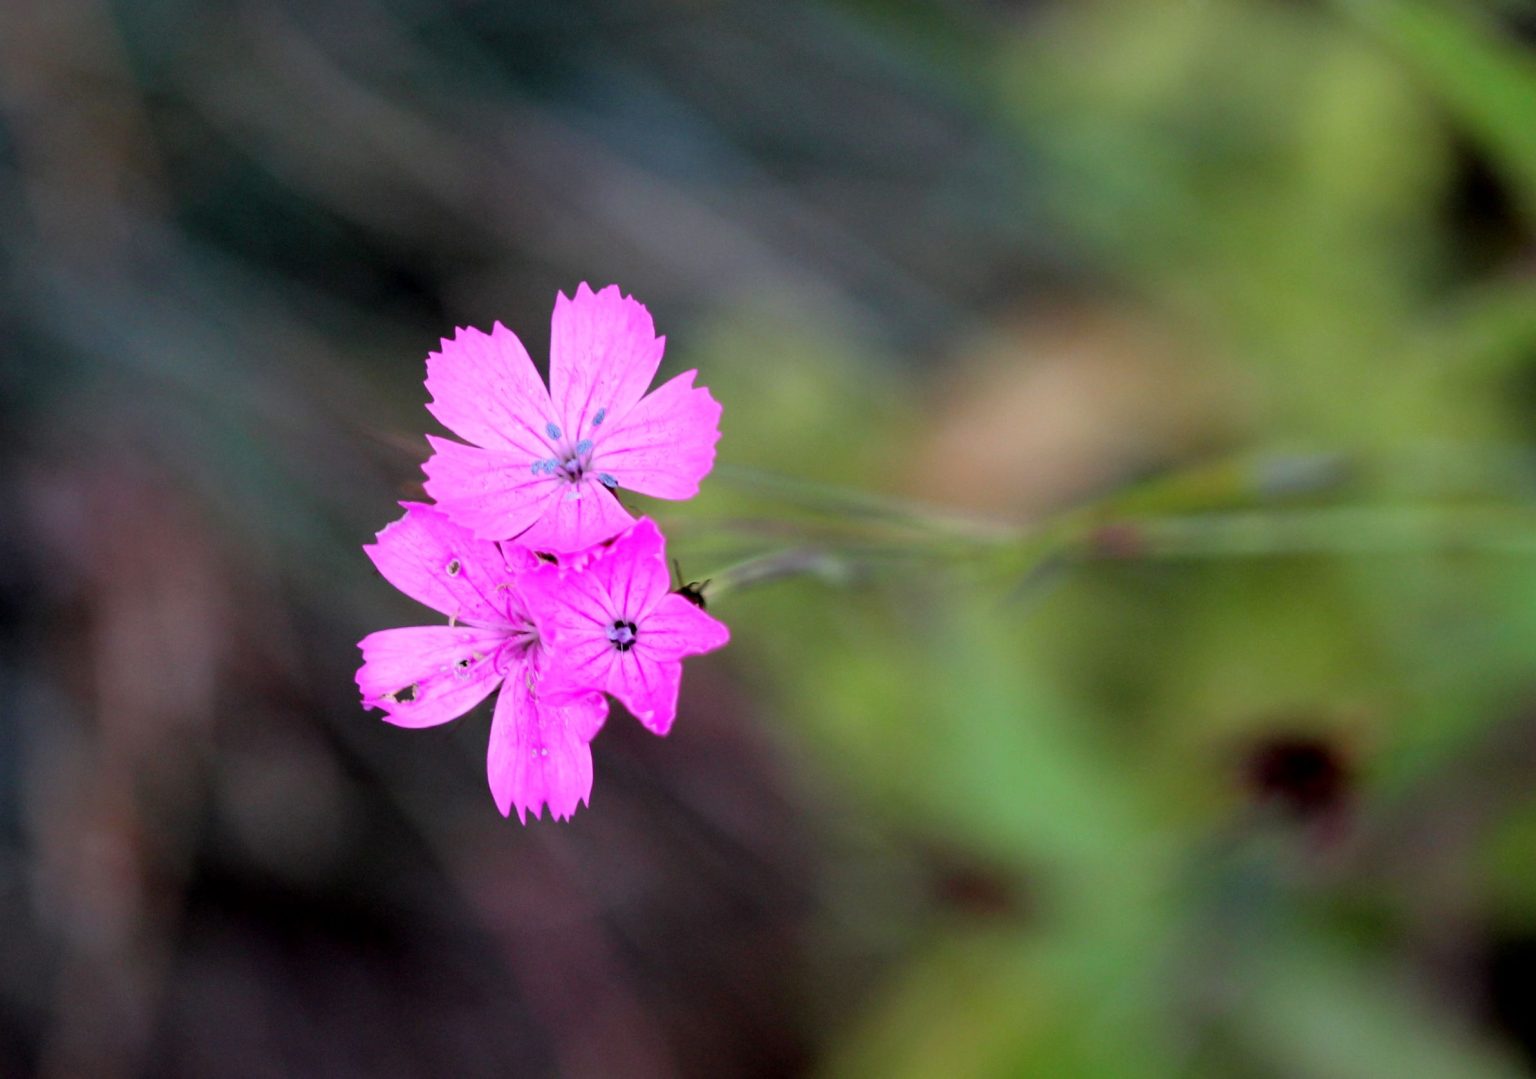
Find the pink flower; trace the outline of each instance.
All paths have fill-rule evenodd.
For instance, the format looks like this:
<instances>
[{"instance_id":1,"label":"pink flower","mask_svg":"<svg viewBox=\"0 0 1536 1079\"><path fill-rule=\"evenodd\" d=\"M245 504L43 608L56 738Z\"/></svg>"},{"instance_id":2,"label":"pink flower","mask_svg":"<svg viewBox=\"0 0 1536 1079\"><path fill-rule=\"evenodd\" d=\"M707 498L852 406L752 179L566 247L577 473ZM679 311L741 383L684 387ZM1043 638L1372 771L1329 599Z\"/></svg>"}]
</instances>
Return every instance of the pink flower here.
<instances>
[{"instance_id":1,"label":"pink flower","mask_svg":"<svg viewBox=\"0 0 1536 1079\"><path fill-rule=\"evenodd\" d=\"M550 664L550 651L525 606L520 585L540 563L532 552L477 539L429 505L406 504L406 515L379 532L377 544L364 548L384 577L406 594L449 617L449 624L382 630L360 642L364 662L356 678L365 706L382 708L388 721L404 727L431 727L459 717L502 686L493 714L487 763L489 785L504 817L515 806L521 821L529 811L537 818L546 804L555 819L569 818L590 796L593 775L589 744L606 718L607 703L599 693L572 687L556 696L540 692Z\"/></svg>"},{"instance_id":2,"label":"pink flower","mask_svg":"<svg viewBox=\"0 0 1536 1079\"><path fill-rule=\"evenodd\" d=\"M648 309L612 285L595 293L582 283L572 300L557 294L553 317L548 391L518 338L498 322L489 334L464 328L428 357L429 409L438 420L472 445L429 436L434 455L425 463L426 490L450 519L485 539L512 540L539 551L576 551L616 534L633 520L611 491L617 486L665 499L691 498L713 463L721 408L705 388L692 386L696 371L685 372L645 395L661 360L665 339L656 337Z\"/></svg>"},{"instance_id":3,"label":"pink flower","mask_svg":"<svg viewBox=\"0 0 1536 1079\"><path fill-rule=\"evenodd\" d=\"M559 665L550 671L551 684L576 689L600 689L613 695L650 730L664 736L675 719L683 657L718 649L730 639L727 628L686 597L671 591L663 537L653 521L643 517L621 535L559 565L544 564L521 580L522 588L539 633L558 653Z\"/></svg>"}]
</instances>

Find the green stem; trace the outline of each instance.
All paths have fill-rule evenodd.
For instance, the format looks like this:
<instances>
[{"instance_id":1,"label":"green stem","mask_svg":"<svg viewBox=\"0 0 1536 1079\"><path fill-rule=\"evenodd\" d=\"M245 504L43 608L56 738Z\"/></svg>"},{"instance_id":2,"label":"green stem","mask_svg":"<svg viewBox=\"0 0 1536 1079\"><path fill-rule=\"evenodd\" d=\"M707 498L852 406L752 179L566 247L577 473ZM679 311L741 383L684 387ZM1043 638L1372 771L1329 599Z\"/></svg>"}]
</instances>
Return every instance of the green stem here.
<instances>
[{"instance_id":1,"label":"green stem","mask_svg":"<svg viewBox=\"0 0 1536 1079\"><path fill-rule=\"evenodd\" d=\"M1363 477L1400 479L1414 475L1438 497L1484 486L1489 478L1460 460L1452 483L1421 466L1405 470L1392 462L1364 462L1336 453L1236 457L1168 475L1027 525L979 520L918 503L743 469L727 470L734 481L769 491L823 516L808 521L744 520L683 525L743 536L794 541L790 545L745 558L716 572L709 590L710 599L754 585L796 576L813 576L832 583L845 583L876 563L977 564L1014 582L1040 579L1043 566L1098 559L1179 559L1457 552L1536 555L1536 512L1517 501L1316 506L1316 495L1345 491ZM1501 494L1510 492L1508 454L1473 454L1484 465L1499 464Z\"/></svg>"},{"instance_id":2,"label":"green stem","mask_svg":"<svg viewBox=\"0 0 1536 1079\"><path fill-rule=\"evenodd\" d=\"M1536 511L1523 508L1478 506L1362 507L1344 506L1288 511L1255 511L1154 518L1125 523L1124 556L1165 559L1325 555L1340 556L1390 554L1474 552L1484 554L1524 556L1536 555ZM1123 552L1101 549L1090 553L1113 558Z\"/></svg>"},{"instance_id":3,"label":"green stem","mask_svg":"<svg viewBox=\"0 0 1536 1079\"><path fill-rule=\"evenodd\" d=\"M917 530L995 539L1009 536L1017 531L1017 526L973 516L918 501L883 495L735 465L718 465L712 476L732 485L775 497L814 512L878 521Z\"/></svg>"}]
</instances>

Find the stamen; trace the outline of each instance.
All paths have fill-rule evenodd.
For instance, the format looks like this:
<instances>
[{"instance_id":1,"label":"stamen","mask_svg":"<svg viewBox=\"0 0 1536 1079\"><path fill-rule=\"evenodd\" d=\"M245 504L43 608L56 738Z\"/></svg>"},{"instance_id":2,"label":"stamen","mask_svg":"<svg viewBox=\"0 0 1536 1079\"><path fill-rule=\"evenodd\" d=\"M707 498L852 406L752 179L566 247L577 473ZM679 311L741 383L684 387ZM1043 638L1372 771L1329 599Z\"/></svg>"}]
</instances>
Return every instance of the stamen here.
<instances>
[{"instance_id":1,"label":"stamen","mask_svg":"<svg viewBox=\"0 0 1536 1079\"><path fill-rule=\"evenodd\" d=\"M610 474L603 472L598 475L599 481L606 487L612 489L618 486L617 480Z\"/></svg>"},{"instance_id":2,"label":"stamen","mask_svg":"<svg viewBox=\"0 0 1536 1079\"><path fill-rule=\"evenodd\" d=\"M600 408L592 420L592 426L595 427L600 426L606 417L606 408Z\"/></svg>"},{"instance_id":3,"label":"stamen","mask_svg":"<svg viewBox=\"0 0 1536 1079\"><path fill-rule=\"evenodd\" d=\"M449 577L457 577L461 570L461 563L457 558L453 558L446 564L445 571Z\"/></svg>"},{"instance_id":4,"label":"stamen","mask_svg":"<svg viewBox=\"0 0 1536 1079\"><path fill-rule=\"evenodd\" d=\"M546 424L546 432L551 440L558 440L561 436L561 429L552 422Z\"/></svg>"},{"instance_id":5,"label":"stamen","mask_svg":"<svg viewBox=\"0 0 1536 1079\"><path fill-rule=\"evenodd\" d=\"M577 443L575 450L575 454L579 456L584 456L590 453L593 448L593 442L589 439L583 439Z\"/></svg>"}]
</instances>

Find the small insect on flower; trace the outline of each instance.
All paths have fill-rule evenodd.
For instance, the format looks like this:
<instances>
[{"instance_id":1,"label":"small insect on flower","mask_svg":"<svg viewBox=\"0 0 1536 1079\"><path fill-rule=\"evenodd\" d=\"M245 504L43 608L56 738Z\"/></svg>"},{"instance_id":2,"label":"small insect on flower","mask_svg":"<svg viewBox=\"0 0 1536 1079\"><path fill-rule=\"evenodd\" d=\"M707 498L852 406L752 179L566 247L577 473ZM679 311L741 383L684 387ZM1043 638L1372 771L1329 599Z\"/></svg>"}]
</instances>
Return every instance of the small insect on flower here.
<instances>
[{"instance_id":1,"label":"small insect on flower","mask_svg":"<svg viewBox=\"0 0 1536 1079\"><path fill-rule=\"evenodd\" d=\"M711 582L707 579L701 582L697 581L690 582L681 586L675 590L675 594L686 600L702 610L707 608L705 596L705 590Z\"/></svg>"},{"instance_id":2,"label":"small insect on flower","mask_svg":"<svg viewBox=\"0 0 1536 1079\"><path fill-rule=\"evenodd\" d=\"M501 687L493 713L487 762L489 784L500 812L539 815L546 804L555 819L569 818L590 796L593 775L589 744L604 722L608 706L600 693L573 687L551 694L544 685L553 657L527 609L519 584L542 562L530 551L477 539L431 506L406 503L406 515L379 533L377 544L364 548L385 578L403 592L451 619L450 624L388 629L371 634L360 643L364 661L356 677L365 707L383 708L389 722L410 728L440 725L461 716Z\"/></svg>"},{"instance_id":3,"label":"small insect on flower","mask_svg":"<svg viewBox=\"0 0 1536 1079\"><path fill-rule=\"evenodd\" d=\"M578 689L600 689L614 696L652 732L665 735L675 720L683 657L721 648L730 639L727 627L684 596L672 591L663 536L653 521L643 517L619 536L573 557L568 564L542 566L522 580L522 588L530 615L557 659L548 670L549 685Z\"/></svg>"},{"instance_id":4,"label":"small insect on flower","mask_svg":"<svg viewBox=\"0 0 1536 1079\"><path fill-rule=\"evenodd\" d=\"M710 578L703 581L692 581L679 585L674 591L678 595L692 603L701 609L707 609L705 590L711 582ZM681 566L677 559L673 557L672 564L678 581L682 580Z\"/></svg>"},{"instance_id":5,"label":"small insect on flower","mask_svg":"<svg viewBox=\"0 0 1536 1079\"><path fill-rule=\"evenodd\" d=\"M498 322L489 334L465 327L427 358L429 411L469 444L428 436L434 452L425 465L427 491L449 518L483 538L515 541L530 548L561 553L582 549L627 527L633 519L612 493L620 487L664 499L690 499L713 464L721 409L707 389L692 385L697 371L687 371L646 394L662 358L665 339L657 337L647 308L611 285L595 293L583 283L571 299L557 294L552 322L549 385L547 389L518 338Z\"/></svg>"}]
</instances>

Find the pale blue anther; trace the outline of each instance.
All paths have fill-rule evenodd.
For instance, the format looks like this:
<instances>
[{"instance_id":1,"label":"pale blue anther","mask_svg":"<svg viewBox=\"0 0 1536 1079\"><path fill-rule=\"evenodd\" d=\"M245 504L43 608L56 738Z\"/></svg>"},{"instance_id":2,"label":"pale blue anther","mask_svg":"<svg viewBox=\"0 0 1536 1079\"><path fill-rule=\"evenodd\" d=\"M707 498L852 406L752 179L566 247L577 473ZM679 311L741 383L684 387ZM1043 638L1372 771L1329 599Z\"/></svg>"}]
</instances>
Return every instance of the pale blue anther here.
<instances>
[{"instance_id":1,"label":"pale blue anther","mask_svg":"<svg viewBox=\"0 0 1536 1079\"><path fill-rule=\"evenodd\" d=\"M558 440L561 436L561 429L552 422L546 425L546 432L549 438L553 440Z\"/></svg>"},{"instance_id":2,"label":"pale blue anther","mask_svg":"<svg viewBox=\"0 0 1536 1079\"><path fill-rule=\"evenodd\" d=\"M596 427L602 424L606 416L606 408L600 408L595 415L592 421L592 426Z\"/></svg>"},{"instance_id":3,"label":"pale blue anther","mask_svg":"<svg viewBox=\"0 0 1536 1079\"><path fill-rule=\"evenodd\" d=\"M579 441L575 448L575 454L578 456L584 456L590 453L593 448L593 442L589 439L584 439Z\"/></svg>"},{"instance_id":4,"label":"pale blue anther","mask_svg":"<svg viewBox=\"0 0 1536 1079\"><path fill-rule=\"evenodd\" d=\"M617 481L613 476L605 472L598 474L599 481L606 487L612 489L618 486Z\"/></svg>"}]
</instances>

